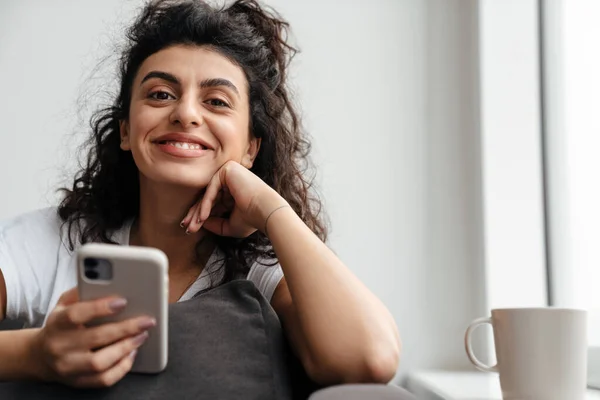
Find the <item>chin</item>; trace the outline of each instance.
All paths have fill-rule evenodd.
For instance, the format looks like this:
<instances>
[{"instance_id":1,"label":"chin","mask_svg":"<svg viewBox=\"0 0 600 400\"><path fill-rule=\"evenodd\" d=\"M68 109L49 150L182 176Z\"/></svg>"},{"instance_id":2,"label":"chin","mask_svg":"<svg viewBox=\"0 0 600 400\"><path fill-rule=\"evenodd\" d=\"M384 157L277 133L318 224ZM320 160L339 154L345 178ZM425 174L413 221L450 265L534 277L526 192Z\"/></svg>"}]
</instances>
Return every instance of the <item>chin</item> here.
<instances>
[{"instance_id":1,"label":"chin","mask_svg":"<svg viewBox=\"0 0 600 400\"><path fill-rule=\"evenodd\" d=\"M192 170L189 166L186 168L175 169L171 168L159 170L155 170L148 173L143 173L147 180L159 184L166 184L185 187L201 189L206 187L216 172L217 171L209 171L205 169L201 170Z\"/></svg>"}]
</instances>

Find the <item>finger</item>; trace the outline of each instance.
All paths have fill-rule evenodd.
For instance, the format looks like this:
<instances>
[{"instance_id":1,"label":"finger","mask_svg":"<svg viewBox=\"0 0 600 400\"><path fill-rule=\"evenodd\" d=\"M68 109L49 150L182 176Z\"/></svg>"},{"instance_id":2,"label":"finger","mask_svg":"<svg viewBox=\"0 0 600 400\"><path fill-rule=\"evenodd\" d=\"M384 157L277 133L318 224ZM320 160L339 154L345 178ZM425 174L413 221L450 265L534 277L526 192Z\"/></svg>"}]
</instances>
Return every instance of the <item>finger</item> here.
<instances>
[{"instance_id":1,"label":"finger","mask_svg":"<svg viewBox=\"0 0 600 400\"><path fill-rule=\"evenodd\" d=\"M227 211L223 205L222 202L223 196L223 192L222 190L218 192L218 193L213 206L210 213L210 216L216 215L220 216ZM202 225L202 221L200 221L200 204L198 208L197 207L197 212L194 216L199 225L199 229Z\"/></svg>"},{"instance_id":2,"label":"finger","mask_svg":"<svg viewBox=\"0 0 600 400\"><path fill-rule=\"evenodd\" d=\"M87 351L71 352L63 356L56 364L55 368L59 375L65 377L81 375L98 374L103 373L115 365L125 356L136 350L144 343L148 336L147 331L132 337L124 339L111 345L96 351Z\"/></svg>"},{"instance_id":3,"label":"finger","mask_svg":"<svg viewBox=\"0 0 600 400\"><path fill-rule=\"evenodd\" d=\"M186 227L186 234L197 233L200 229L201 225L199 225L197 221L200 210L201 204L199 201L194 207L193 210L190 220Z\"/></svg>"},{"instance_id":4,"label":"finger","mask_svg":"<svg viewBox=\"0 0 600 400\"><path fill-rule=\"evenodd\" d=\"M124 309L127 304L126 299L122 298L113 297L109 298L101 299L76 303L63 308L57 311L55 318L56 324L63 326L78 326L89 322L94 319L107 316L113 315Z\"/></svg>"},{"instance_id":5,"label":"finger","mask_svg":"<svg viewBox=\"0 0 600 400\"><path fill-rule=\"evenodd\" d=\"M121 359L139 348L147 339L149 337L147 330L135 336L124 339L94 352L88 353L82 361L83 365L80 366L80 371L87 373L102 373L108 370L117 364Z\"/></svg>"},{"instance_id":6,"label":"finger","mask_svg":"<svg viewBox=\"0 0 600 400\"><path fill-rule=\"evenodd\" d=\"M211 209L212 209L217 199L218 194L221 192L223 186L220 177L220 173L216 173L206 190L205 195L202 200L200 212L198 222L200 223L204 221L209 217Z\"/></svg>"},{"instance_id":7,"label":"finger","mask_svg":"<svg viewBox=\"0 0 600 400\"><path fill-rule=\"evenodd\" d=\"M117 362L103 372L77 376L73 381L73 385L79 387L108 387L112 386L119 381L130 371L135 359L136 353L136 349L123 352L121 358L117 358Z\"/></svg>"},{"instance_id":8,"label":"finger","mask_svg":"<svg viewBox=\"0 0 600 400\"><path fill-rule=\"evenodd\" d=\"M60 297L57 303L57 307L58 306L64 307L75 303L79 300L78 290L77 287L73 287L73 288L64 292Z\"/></svg>"},{"instance_id":9,"label":"finger","mask_svg":"<svg viewBox=\"0 0 600 400\"><path fill-rule=\"evenodd\" d=\"M219 174L218 173L213 176L206 189L203 197L201 202L194 215L187 229L191 233L195 233L202 227L203 221L207 218L210 213L210 211L214 205L219 193L221 189L221 183ZM204 212L207 214L203 219L202 213Z\"/></svg>"},{"instance_id":10,"label":"finger","mask_svg":"<svg viewBox=\"0 0 600 400\"><path fill-rule=\"evenodd\" d=\"M233 218L228 219L217 217L209 217L203 224L204 229L213 233L220 236L243 238L247 237L256 232L256 229L247 226L239 227L235 226L232 222Z\"/></svg>"},{"instance_id":11,"label":"finger","mask_svg":"<svg viewBox=\"0 0 600 400\"><path fill-rule=\"evenodd\" d=\"M202 194L201 194L199 199L189 208L187 213L183 220L181 221L180 226L183 228L187 228L187 227L192 220L194 214L196 210L198 204L200 203Z\"/></svg>"},{"instance_id":12,"label":"finger","mask_svg":"<svg viewBox=\"0 0 600 400\"><path fill-rule=\"evenodd\" d=\"M156 319L144 316L130 319L120 322L110 323L86 329L77 336L81 347L92 350L110 345L126 338L135 336L148 330L156 326Z\"/></svg>"},{"instance_id":13,"label":"finger","mask_svg":"<svg viewBox=\"0 0 600 400\"><path fill-rule=\"evenodd\" d=\"M186 215L182 221L181 220L180 226L183 228L187 228L187 227L192 220L194 214L198 205L198 203L196 203L191 207L190 207Z\"/></svg>"},{"instance_id":14,"label":"finger","mask_svg":"<svg viewBox=\"0 0 600 400\"><path fill-rule=\"evenodd\" d=\"M227 219L219 217L209 217L203 224L204 229L213 233L220 236L228 236L227 233L230 233L231 228Z\"/></svg>"}]
</instances>

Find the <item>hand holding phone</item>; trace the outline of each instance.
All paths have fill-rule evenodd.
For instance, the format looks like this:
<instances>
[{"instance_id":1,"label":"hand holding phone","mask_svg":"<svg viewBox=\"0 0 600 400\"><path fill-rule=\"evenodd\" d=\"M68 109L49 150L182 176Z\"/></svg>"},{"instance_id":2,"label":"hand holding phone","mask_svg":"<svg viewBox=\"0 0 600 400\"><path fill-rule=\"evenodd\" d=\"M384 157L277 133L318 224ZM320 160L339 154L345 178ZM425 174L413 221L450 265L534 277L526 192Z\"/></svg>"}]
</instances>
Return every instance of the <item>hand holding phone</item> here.
<instances>
[{"instance_id":1,"label":"hand holding phone","mask_svg":"<svg viewBox=\"0 0 600 400\"><path fill-rule=\"evenodd\" d=\"M112 297L80 302L77 288L73 288L62 295L56 307L50 314L44 327L37 332L32 348L38 370L35 374L43 380L59 382L77 387L108 387L119 381L133 366L137 350L146 340L148 336L147 330L156 325L156 321L150 317L142 316L121 321L93 327L84 326L95 319L111 317L119 313L127 305L123 298Z\"/></svg>"},{"instance_id":2,"label":"hand holding phone","mask_svg":"<svg viewBox=\"0 0 600 400\"><path fill-rule=\"evenodd\" d=\"M143 373L158 373L166 368L168 355L168 259L162 251L154 248L91 243L82 246L77 253L79 297L83 302L108 297L117 297L125 299L127 304L119 313L100 316L87 322L87 326L104 326L135 318L146 316L153 318L157 324L147 329L148 337L138 350L131 371Z\"/></svg>"}]
</instances>

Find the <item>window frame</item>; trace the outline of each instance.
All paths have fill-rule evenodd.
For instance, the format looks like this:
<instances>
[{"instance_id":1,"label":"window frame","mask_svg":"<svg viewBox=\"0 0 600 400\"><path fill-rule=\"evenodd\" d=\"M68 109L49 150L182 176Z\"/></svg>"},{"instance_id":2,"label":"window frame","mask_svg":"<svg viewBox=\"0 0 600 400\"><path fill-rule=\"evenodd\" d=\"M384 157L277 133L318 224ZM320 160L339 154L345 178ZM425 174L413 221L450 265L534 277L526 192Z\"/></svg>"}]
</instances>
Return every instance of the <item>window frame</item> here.
<instances>
[{"instance_id":1,"label":"window frame","mask_svg":"<svg viewBox=\"0 0 600 400\"><path fill-rule=\"evenodd\" d=\"M562 19L564 12L564 0L539 0L540 52L540 67L541 87L540 96L542 112L542 132L545 220L548 306L569 306L571 294L576 289L575 283L568 268L571 248L568 239L569 232L568 203L567 161L565 152L566 132L564 93L564 29ZM600 347L588 346L588 385L600 389Z\"/></svg>"}]
</instances>

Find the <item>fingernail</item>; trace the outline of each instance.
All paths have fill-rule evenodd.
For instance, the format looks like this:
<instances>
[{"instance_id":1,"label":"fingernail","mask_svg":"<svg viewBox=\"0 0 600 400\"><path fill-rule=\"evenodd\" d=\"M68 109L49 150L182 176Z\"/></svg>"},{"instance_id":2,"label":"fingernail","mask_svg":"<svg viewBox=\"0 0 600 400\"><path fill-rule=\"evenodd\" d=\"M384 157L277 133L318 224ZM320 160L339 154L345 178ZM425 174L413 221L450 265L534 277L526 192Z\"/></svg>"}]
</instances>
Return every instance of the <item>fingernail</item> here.
<instances>
[{"instance_id":1,"label":"fingernail","mask_svg":"<svg viewBox=\"0 0 600 400\"><path fill-rule=\"evenodd\" d=\"M191 232L190 232L187 228L185 232L187 234L185 235L190 235Z\"/></svg>"},{"instance_id":2,"label":"fingernail","mask_svg":"<svg viewBox=\"0 0 600 400\"><path fill-rule=\"evenodd\" d=\"M135 347L139 347L140 346L145 342L149 335L147 331L144 332L138 335L133 338L133 344Z\"/></svg>"},{"instance_id":3,"label":"fingernail","mask_svg":"<svg viewBox=\"0 0 600 400\"><path fill-rule=\"evenodd\" d=\"M139 327L140 329L145 330L153 327L156 326L156 320L153 318L146 318L141 321L140 320Z\"/></svg>"},{"instance_id":4,"label":"fingernail","mask_svg":"<svg viewBox=\"0 0 600 400\"><path fill-rule=\"evenodd\" d=\"M111 310L115 312L124 309L127 304L127 300L123 298L118 298L109 302L109 306Z\"/></svg>"},{"instance_id":5,"label":"fingernail","mask_svg":"<svg viewBox=\"0 0 600 400\"><path fill-rule=\"evenodd\" d=\"M180 226L180 227L184 228L185 226L185 219L181 221Z\"/></svg>"},{"instance_id":6,"label":"fingernail","mask_svg":"<svg viewBox=\"0 0 600 400\"><path fill-rule=\"evenodd\" d=\"M131 351L129 355L129 356L131 359L135 359L135 358L137 354L137 349L132 351Z\"/></svg>"}]
</instances>

